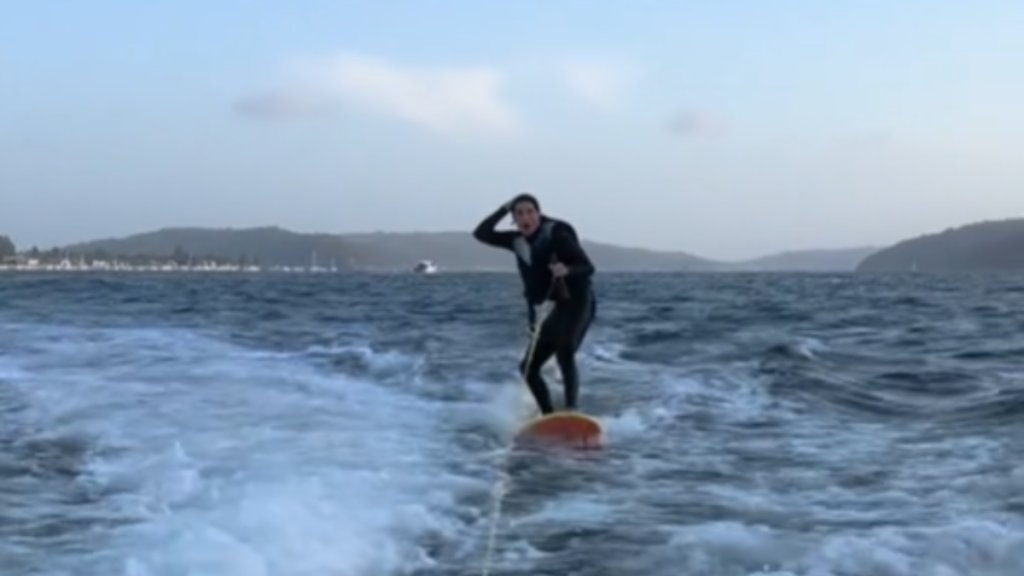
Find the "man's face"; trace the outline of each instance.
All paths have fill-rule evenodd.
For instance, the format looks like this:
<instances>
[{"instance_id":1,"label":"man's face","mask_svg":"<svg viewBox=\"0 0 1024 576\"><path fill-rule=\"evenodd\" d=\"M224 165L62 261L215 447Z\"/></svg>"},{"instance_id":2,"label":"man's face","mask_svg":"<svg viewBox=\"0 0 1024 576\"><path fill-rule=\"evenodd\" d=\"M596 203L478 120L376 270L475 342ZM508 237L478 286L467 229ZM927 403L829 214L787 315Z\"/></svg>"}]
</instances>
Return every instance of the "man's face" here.
<instances>
[{"instance_id":1,"label":"man's face","mask_svg":"<svg viewBox=\"0 0 1024 576\"><path fill-rule=\"evenodd\" d=\"M513 206L513 219L519 231L523 234L528 236L533 234L537 230L540 220L540 214L534 205L528 201L522 201Z\"/></svg>"}]
</instances>

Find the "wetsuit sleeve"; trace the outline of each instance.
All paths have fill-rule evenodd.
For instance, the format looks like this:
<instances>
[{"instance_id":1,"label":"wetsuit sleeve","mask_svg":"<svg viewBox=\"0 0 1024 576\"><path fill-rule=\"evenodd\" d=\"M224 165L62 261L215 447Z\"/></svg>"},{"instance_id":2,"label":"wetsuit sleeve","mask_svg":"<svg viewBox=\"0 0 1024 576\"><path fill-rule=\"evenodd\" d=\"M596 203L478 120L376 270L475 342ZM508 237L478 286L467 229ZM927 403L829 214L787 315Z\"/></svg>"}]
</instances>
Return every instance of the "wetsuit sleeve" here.
<instances>
[{"instance_id":1,"label":"wetsuit sleeve","mask_svg":"<svg viewBox=\"0 0 1024 576\"><path fill-rule=\"evenodd\" d=\"M571 276L590 276L594 273L595 269L591 261L581 245L576 234L568 225L560 224L553 231L553 247L559 262L567 267Z\"/></svg>"},{"instance_id":2,"label":"wetsuit sleeve","mask_svg":"<svg viewBox=\"0 0 1024 576\"><path fill-rule=\"evenodd\" d=\"M507 206L503 206L482 220L473 231L473 235L476 240L487 245L498 248L503 248L509 250L513 250L513 242L518 233L511 231L499 231L494 229L500 221L509 211Z\"/></svg>"}]
</instances>

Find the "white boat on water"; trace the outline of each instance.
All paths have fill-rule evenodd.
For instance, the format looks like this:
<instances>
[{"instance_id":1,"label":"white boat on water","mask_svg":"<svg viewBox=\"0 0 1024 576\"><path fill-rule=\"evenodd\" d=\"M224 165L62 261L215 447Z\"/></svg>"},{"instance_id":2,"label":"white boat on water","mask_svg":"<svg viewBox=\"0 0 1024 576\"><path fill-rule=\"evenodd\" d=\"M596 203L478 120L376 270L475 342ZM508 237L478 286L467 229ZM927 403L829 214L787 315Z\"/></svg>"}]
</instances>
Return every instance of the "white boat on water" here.
<instances>
[{"instance_id":1,"label":"white boat on water","mask_svg":"<svg viewBox=\"0 0 1024 576\"><path fill-rule=\"evenodd\" d=\"M413 273L426 274L435 274L438 270L437 266L430 260L420 260L413 269Z\"/></svg>"}]
</instances>

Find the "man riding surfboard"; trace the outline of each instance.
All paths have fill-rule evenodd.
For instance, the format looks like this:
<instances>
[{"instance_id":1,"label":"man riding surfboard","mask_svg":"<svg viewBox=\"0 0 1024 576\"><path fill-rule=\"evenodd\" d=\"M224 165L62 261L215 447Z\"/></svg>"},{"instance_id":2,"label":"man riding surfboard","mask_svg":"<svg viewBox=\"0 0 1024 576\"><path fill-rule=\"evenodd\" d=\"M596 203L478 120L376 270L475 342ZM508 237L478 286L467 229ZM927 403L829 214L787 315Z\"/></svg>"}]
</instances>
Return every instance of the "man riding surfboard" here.
<instances>
[{"instance_id":1,"label":"man riding surfboard","mask_svg":"<svg viewBox=\"0 0 1024 576\"><path fill-rule=\"evenodd\" d=\"M596 300L591 279L595 269L581 245L575 230L568 222L542 215L537 198L525 193L517 196L481 221L473 233L475 239L487 245L514 252L528 307L530 327L537 340L532 356L525 356L520 368L542 414L551 414L554 410L547 385L540 373L542 366L554 355L562 375L566 410L577 410L579 379L575 355L596 313ZM554 308L537 328L535 307L546 301L554 301ZM494 228L510 212L518 230L499 231Z\"/></svg>"}]
</instances>

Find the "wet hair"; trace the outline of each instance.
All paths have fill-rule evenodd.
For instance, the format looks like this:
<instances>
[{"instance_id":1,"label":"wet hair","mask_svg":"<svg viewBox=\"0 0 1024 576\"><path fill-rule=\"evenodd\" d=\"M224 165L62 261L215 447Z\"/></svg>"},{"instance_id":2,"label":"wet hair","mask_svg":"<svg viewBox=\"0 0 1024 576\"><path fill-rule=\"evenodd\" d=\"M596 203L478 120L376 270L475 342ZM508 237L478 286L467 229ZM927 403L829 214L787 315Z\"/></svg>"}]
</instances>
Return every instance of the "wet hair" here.
<instances>
[{"instance_id":1,"label":"wet hair","mask_svg":"<svg viewBox=\"0 0 1024 576\"><path fill-rule=\"evenodd\" d=\"M515 197L512 202L511 205L512 210L514 211L517 205L523 202L527 202L533 205L533 206L539 213L540 209L538 200L532 195L528 193L522 193Z\"/></svg>"}]
</instances>

